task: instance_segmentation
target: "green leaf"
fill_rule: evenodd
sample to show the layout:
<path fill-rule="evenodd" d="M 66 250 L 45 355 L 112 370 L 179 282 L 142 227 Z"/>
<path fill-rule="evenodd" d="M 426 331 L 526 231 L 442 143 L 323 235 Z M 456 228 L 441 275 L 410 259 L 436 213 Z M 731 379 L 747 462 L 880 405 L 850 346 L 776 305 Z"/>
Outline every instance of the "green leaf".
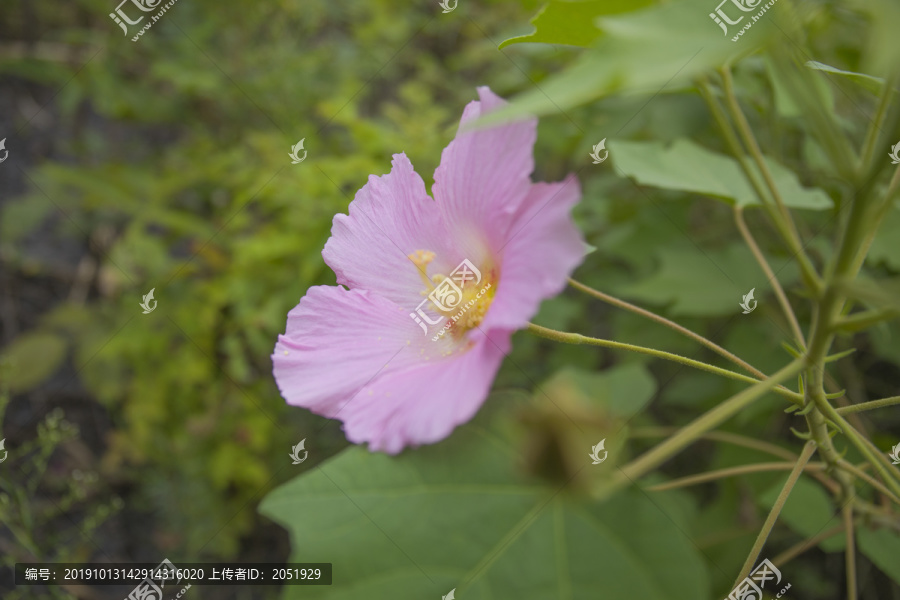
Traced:
<path fill-rule="evenodd" d="M 52 333 L 37 331 L 21 335 L 11 342 L 0 354 L 0 358 L 10 366 L 6 371 L 10 392 L 17 393 L 32 389 L 54 374 L 65 358 L 67 345 L 65 339 Z"/>
<path fill-rule="evenodd" d="M 882 263 L 895 272 L 900 272 L 900 246 L 897 242 L 897 233 L 900 229 L 900 210 L 896 204 L 888 211 L 870 248 L 866 261 L 872 265 Z"/>
<path fill-rule="evenodd" d="M 736 203 L 740 206 L 759 206 L 760 202 L 736 161 L 728 157 L 708 150 L 688 140 L 680 139 L 668 146 L 660 142 L 609 141 L 608 147 L 615 166 L 639 184 L 708 195 L 731 204 Z M 765 159 L 786 206 L 790 207 L 820 210 L 830 208 L 833 202 L 821 189 L 804 189 L 793 172 L 771 159 Z"/>
<path fill-rule="evenodd" d="M 507 39 L 499 45 L 499 49 L 514 44 L 523 42 L 572 45 L 585 47 L 590 45 L 601 33 L 594 23 L 596 18 L 600 16 L 628 12 L 650 5 L 655 0 L 592 0 L 582 1 L 552 0 L 535 15 L 531 21 L 535 30 L 530 34 Z"/>
<path fill-rule="evenodd" d="M 886 529 L 872 530 L 860 527 L 857 531 L 857 538 L 860 549 L 867 558 L 896 583 L 900 584 L 900 563 L 897 559 L 900 554 L 900 536 Z"/>
<path fill-rule="evenodd" d="M 782 510 L 779 518 L 798 534 L 806 538 L 810 538 L 821 533 L 825 530 L 840 524 L 840 516 L 834 514 L 835 508 L 828 495 L 818 484 L 802 476 L 795 484 Z M 770 511 L 783 487 L 783 481 L 764 492 L 758 499 L 760 506 Z M 843 534 L 838 534 L 819 544 L 822 551 L 835 552 L 843 549 L 845 545 Z"/>
<path fill-rule="evenodd" d="M 707 0 L 682 0 L 669 2 L 634 12 L 600 17 L 595 22 L 601 34 L 595 45 L 568 69 L 541 82 L 541 86 L 516 97 L 512 104 L 479 119 L 475 127 L 518 119 L 534 115 L 555 114 L 581 104 L 615 93 L 639 93 L 645 95 L 675 91 L 690 85 L 697 75 L 722 65 L 741 54 L 754 51 L 774 30 L 771 18 L 761 19 L 736 42 L 731 41 L 738 28 L 733 25 L 726 35 L 708 15 L 715 7 Z"/>
<path fill-rule="evenodd" d="M 455 587 L 457 597 L 473 600 L 569 598 L 573 600 L 692 599 L 709 596 L 709 583 L 704 562 L 685 533 L 642 493 L 631 489 L 600 504 L 523 475 L 518 465 L 522 448 L 505 410 L 491 423 L 482 415 L 473 423 L 457 429 L 448 440 L 391 457 L 355 446 L 272 492 L 261 504 L 260 511 L 289 529 L 293 547 L 292 560 L 323 561 L 335 564 L 334 585 L 325 587 L 286 587 L 285 598 L 341 600 L 392 600 L 396 598 L 439 598 Z"/>
<path fill-rule="evenodd" d="M 896 310 L 900 311 L 900 277 L 887 278 L 876 280 L 860 277 L 850 282 L 838 282 L 838 287 L 851 298 L 861 302 L 873 308 Z"/>
<path fill-rule="evenodd" d="M 654 274 L 635 283 L 618 288 L 616 293 L 654 305 L 671 305 L 668 309 L 672 315 L 703 316 L 715 316 L 741 313 L 740 305 L 741 297 L 754 287 L 759 308 L 763 308 L 770 301 L 763 295 L 770 287 L 755 262 L 750 251 L 740 244 L 734 244 L 721 251 L 705 250 L 701 252 L 691 247 L 668 247 L 658 253 L 659 267 Z M 789 262 L 779 273 L 779 278 L 783 285 L 796 279 L 796 268 Z M 744 318 L 755 318 L 749 315 Z"/>
<path fill-rule="evenodd" d="M 554 401 L 559 396 L 578 396 L 571 401 L 578 401 L 608 410 L 611 414 L 627 420 L 634 414 L 644 408 L 656 392 L 656 381 L 641 363 L 627 363 L 596 373 L 572 369 L 566 369 L 557 373 L 541 386 Z"/>
<path fill-rule="evenodd" d="M 806 66 L 812 69 L 830 73 L 837 74 L 851 78 L 859 83 L 868 90 L 874 93 L 879 93 L 881 88 L 884 83 L 884 79 L 865 74 L 842 70 L 820 62 L 814 61 L 806 61 Z"/>

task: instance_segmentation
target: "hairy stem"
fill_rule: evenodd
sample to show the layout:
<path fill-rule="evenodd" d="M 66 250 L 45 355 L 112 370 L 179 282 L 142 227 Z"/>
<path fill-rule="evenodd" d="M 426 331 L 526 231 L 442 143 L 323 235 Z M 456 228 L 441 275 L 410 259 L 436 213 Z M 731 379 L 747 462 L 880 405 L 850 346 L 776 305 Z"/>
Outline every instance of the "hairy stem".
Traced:
<path fill-rule="evenodd" d="M 766 380 L 761 381 L 724 401 L 683 428 L 674 435 L 620 469 L 622 477 L 630 481 L 635 481 L 664 462 L 703 435 L 746 407 L 772 389 L 779 383 L 795 376 L 803 367 L 803 361 L 798 359 L 790 363 Z"/>
<path fill-rule="evenodd" d="M 770 213 L 789 246 L 796 257 L 807 284 L 811 290 L 817 293 L 821 288 L 821 282 L 805 251 L 798 232 L 791 216 L 783 200 L 766 161 L 737 99 L 730 70 L 726 67 L 720 70 L 726 101 L 726 105 L 744 144 L 756 164 L 771 195 L 779 211 Z"/>
<path fill-rule="evenodd" d="M 766 375 L 738 357 L 710 340 L 670 320 L 627 302 L 604 293 L 572 279 L 568 279 L 569 284 L 573 287 L 607 303 L 632 312 L 661 324 L 696 341 L 749 372 L 759 378 L 765 378 Z"/>
<path fill-rule="evenodd" d="M 838 464 L 839 468 L 843 469 L 862 479 L 878 490 L 888 498 L 900 506 L 900 497 L 895 495 L 885 486 L 880 482 L 866 473 L 858 467 L 842 459 Z"/>
<path fill-rule="evenodd" d="M 873 159 L 879 135 L 878 135 L 882 128 L 893 94 L 893 87 L 897 80 L 892 78 L 884 82 L 875 115 L 869 125 L 866 135 L 859 163 L 857 169 L 858 177 L 862 178 L 865 172 L 869 169 Z"/>
<path fill-rule="evenodd" d="M 854 413 L 900 404 L 900 396 L 895 396 L 853 405 L 835 409 L 837 413 L 842 415 L 850 413 Z"/>
<path fill-rule="evenodd" d="M 748 383 L 758 384 L 766 380 L 760 380 L 732 371 L 675 354 L 650 348 L 581 335 L 576 333 L 562 332 L 530 323 L 527 330 L 536 335 L 562 343 L 591 345 L 631 351 L 665 359 L 732 379 Z M 780 388 L 773 390 L 798 405 L 802 405 L 802 395 L 785 388 Z"/>
<path fill-rule="evenodd" d="M 805 350 L 805 340 L 795 314 L 776 276 L 755 241 L 744 220 L 742 207 L 735 205 L 733 210 L 738 230 L 753 254 L 768 280 L 772 283 L 773 289 L 791 328 L 795 341 L 801 350 Z"/>
<path fill-rule="evenodd" d="M 823 541 L 832 537 L 844 531 L 844 525 L 842 524 L 825 531 L 809 539 L 799 543 L 791 547 L 775 557 L 771 562 L 776 565 L 783 565 L 797 556 L 809 549 L 816 546 Z"/>
<path fill-rule="evenodd" d="M 724 431 L 711 431 L 702 435 L 697 439 L 707 439 L 713 441 L 718 441 L 752 449 L 767 453 L 786 460 L 791 466 L 796 462 L 799 456 L 793 452 L 779 446 L 750 437 Z M 668 437 L 679 430 L 674 427 L 647 427 L 645 428 L 637 428 L 629 432 L 629 437 L 635 438 L 648 437 Z M 823 473 L 817 470 L 810 470 L 809 474 L 834 494 L 839 491 L 839 486 Z"/>
<path fill-rule="evenodd" d="M 720 469 L 676 479 L 663 483 L 647 487 L 647 491 L 662 491 L 695 485 L 727 477 L 753 473 L 792 470 L 796 467 L 796 462 L 773 462 L 738 466 Z M 825 463 L 811 463 L 804 466 L 804 470 L 822 470 L 829 466 Z"/>
<path fill-rule="evenodd" d="M 759 555 L 790 493 L 816 449 L 815 442 L 810 441 L 805 444 L 798 460 L 794 466 L 765 521 L 735 582 L 735 586 L 749 574 Z"/>
<path fill-rule="evenodd" d="M 855 557 L 855 545 L 853 515 L 853 503 L 851 502 L 842 507 L 843 524 L 846 536 L 845 561 L 845 568 L 847 584 L 847 600 L 857 600 L 856 568 Z"/>
<path fill-rule="evenodd" d="M 805 283 L 815 296 L 820 293 L 822 285 L 818 274 L 805 254 L 803 248 L 798 239 L 792 237 L 790 230 L 783 218 L 776 209 L 762 184 L 758 179 L 757 174 L 750 166 L 746 159 L 743 147 L 732 126 L 725 111 L 716 99 L 712 91 L 712 87 L 707 80 L 701 79 L 699 89 L 721 131 L 726 142 L 744 174 L 776 229 L 789 248 L 798 258 Z"/>

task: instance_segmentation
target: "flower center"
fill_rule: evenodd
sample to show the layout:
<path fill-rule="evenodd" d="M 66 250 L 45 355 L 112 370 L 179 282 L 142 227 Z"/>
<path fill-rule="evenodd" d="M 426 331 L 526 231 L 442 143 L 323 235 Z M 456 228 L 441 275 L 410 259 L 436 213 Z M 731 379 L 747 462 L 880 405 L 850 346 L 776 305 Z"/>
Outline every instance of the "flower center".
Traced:
<path fill-rule="evenodd" d="M 488 311 L 495 293 L 496 270 L 491 266 L 484 266 L 480 269 L 468 260 L 463 260 L 449 275 L 439 274 L 428 277 L 427 267 L 435 259 L 435 253 L 427 250 L 418 250 L 408 256 L 417 268 L 426 288 L 420 293 L 428 298 L 427 309 L 446 319 L 440 327 L 435 329 L 433 333 L 435 341 L 448 335 L 457 340 L 463 339 L 465 333 L 480 325 Z M 426 319 L 431 324 L 440 323 L 440 319 L 436 320 Z"/>

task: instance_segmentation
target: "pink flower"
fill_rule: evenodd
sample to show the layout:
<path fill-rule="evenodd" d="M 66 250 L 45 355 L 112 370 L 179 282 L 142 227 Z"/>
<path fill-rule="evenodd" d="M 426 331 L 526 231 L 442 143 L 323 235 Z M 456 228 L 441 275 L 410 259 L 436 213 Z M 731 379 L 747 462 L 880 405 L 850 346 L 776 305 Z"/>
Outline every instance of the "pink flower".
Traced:
<path fill-rule="evenodd" d="M 486 398 L 515 331 L 526 326 L 543 300 L 559 293 L 584 254 L 582 239 L 568 214 L 580 197 L 579 181 L 572 175 L 560 183 L 531 183 L 537 119 L 464 132 L 462 125 L 507 103 L 485 87 L 477 88 L 480 99 L 466 106 L 456 138 L 444 149 L 433 187 L 433 201 L 405 154 L 394 154 L 390 175 L 371 177 L 349 206 L 349 215 L 337 214 L 322 255 L 342 286 L 315 286 L 288 315 L 286 333 L 279 336 L 273 355 L 275 379 L 286 402 L 341 421 L 348 440 L 393 454 L 410 445 L 432 443 L 447 437 L 456 426 L 470 420 Z"/>

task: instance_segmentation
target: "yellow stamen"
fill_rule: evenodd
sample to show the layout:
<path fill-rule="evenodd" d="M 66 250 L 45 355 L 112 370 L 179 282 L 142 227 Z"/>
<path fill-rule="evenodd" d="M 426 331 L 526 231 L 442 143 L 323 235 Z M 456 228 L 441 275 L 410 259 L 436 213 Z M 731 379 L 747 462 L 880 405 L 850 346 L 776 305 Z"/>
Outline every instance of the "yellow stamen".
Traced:
<path fill-rule="evenodd" d="M 416 251 L 408 255 L 408 257 L 416 267 L 419 275 L 428 287 L 429 290 L 435 287 L 427 275 L 427 266 L 434 260 L 435 256 L 434 252 L 425 250 L 416 250 Z"/>

